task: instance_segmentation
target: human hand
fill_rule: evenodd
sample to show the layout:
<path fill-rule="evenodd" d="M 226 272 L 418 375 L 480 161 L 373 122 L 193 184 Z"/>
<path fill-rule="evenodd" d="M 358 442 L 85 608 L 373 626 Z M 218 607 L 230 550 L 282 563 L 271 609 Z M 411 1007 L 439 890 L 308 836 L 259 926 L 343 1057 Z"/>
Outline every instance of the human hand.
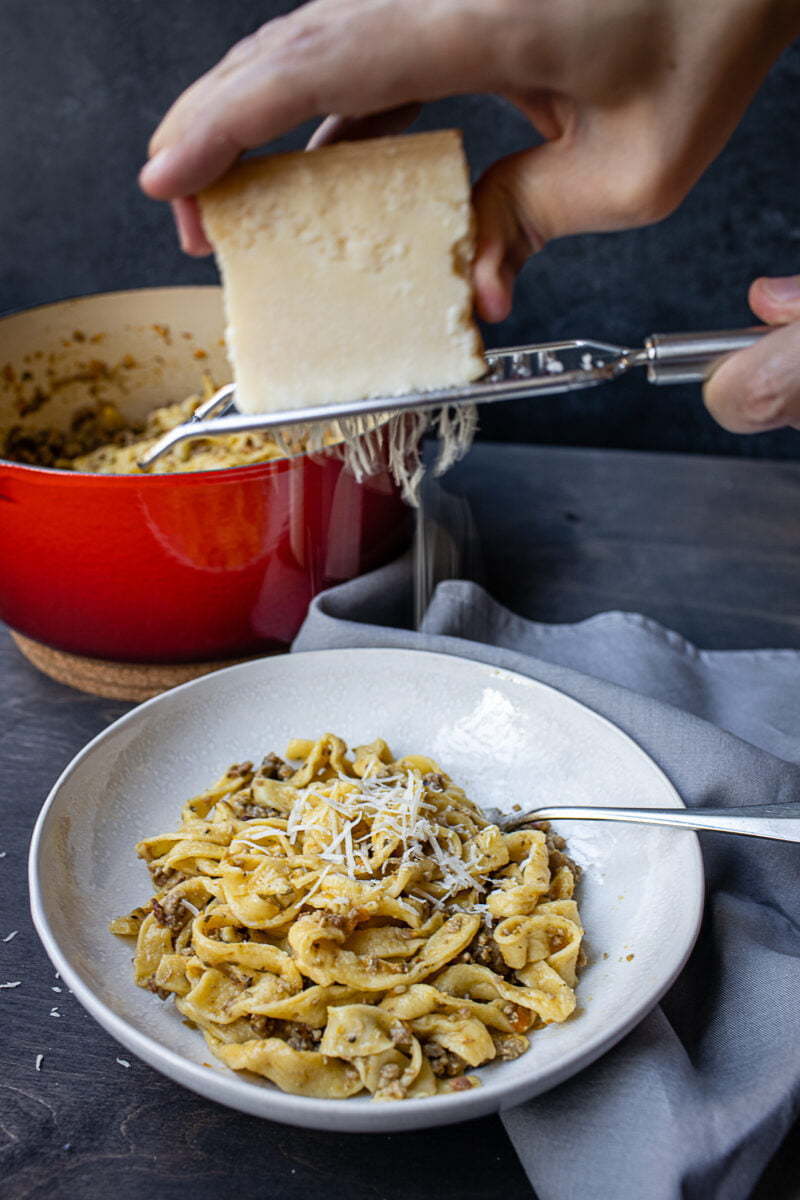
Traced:
<path fill-rule="evenodd" d="M 705 384 L 704 397 L 706 405 L 719 424 L 731 432 L 742 433 L 761 432 L 786 426 L 800 428 L 800 275 L 787 277 L 757 279 L 750 288 L 749 302 L 755 314 L 764 322 L 777 327 L 774 332 L 761 338 L 756 344 L 725 359 Z"/>
<path fill-rule="evenodd" d="M 525 259 L 550 239 L 572 233 L 626 228 L 657 221 L 671 212 L 726 141 L 770 65 L 800 24 L 798 6 L 791 0 L 605 0 L 601 5 L 573 0 L 373 0 L 314 0 L 242 41 L 176 101 L 154 135 L 140 184 L 151 196 L 173 201 L 183 248 L 194 255 L 211 252 L 192 195 L 223 174 L 242 151 L 271 140 L 312 116 L 336 113 L 315 135 L 315 142 L 396 130 L 412 120 L 421 101 L 468 92 L 499 93 L 513 102 L 547 140 L 543 145 L 497 161 L 475 186 L 477 240 L 474 279 L 477 310 L 487 320 L 502 320 L 510 310 L 514 277 Z"/>

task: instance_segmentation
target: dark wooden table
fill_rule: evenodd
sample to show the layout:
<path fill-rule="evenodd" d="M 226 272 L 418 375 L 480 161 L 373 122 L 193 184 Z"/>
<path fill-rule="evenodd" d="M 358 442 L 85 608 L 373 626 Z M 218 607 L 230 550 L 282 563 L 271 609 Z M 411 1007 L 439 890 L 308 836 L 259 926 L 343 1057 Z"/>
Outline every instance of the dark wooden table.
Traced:
<path fill-rule="evenodd" d="M 341 1200 L 421 1200 L 443 1195 L 466 1200 L 531 1200 L 532 1191 L 496 1117 L 413 1135 L 344 1135 L 285 1127 L 242 1115 L 186 1092 L 125 1053 L 88 1017 L 54 974 L 30 924 L 26 885 L 26 857 L 30 833 L 39 808 L 59 772 L 82 746 L 129 707 L 76 693 L 41 676 L 18 655 L 5 630 L 0 629 L 0 854 L 0 982 L 21 980 L 20 987 L 0 991 L 0 1194 L 10 1200 L 137 1200 L 148 1195 L 157 1200 L 216 1200 L 221 1194 L 243 1200 L 306 1200 L 332 1191 Z M 708 648 L 800 647 L 800 464 L 482 444 L 448 478 L 448 489 L 467 497 L 480 539 L 485 580 L 495 596 L 523 615 L 547 621 L 574 621 L 611 607 L 642 611 Z M 799 1168 L 796 1142 L 783 1148 L 756 1192 L 760 1200 L 789 1200 Z M 466 521 L 464 505 L 453 500 L 455 520 Z"/>

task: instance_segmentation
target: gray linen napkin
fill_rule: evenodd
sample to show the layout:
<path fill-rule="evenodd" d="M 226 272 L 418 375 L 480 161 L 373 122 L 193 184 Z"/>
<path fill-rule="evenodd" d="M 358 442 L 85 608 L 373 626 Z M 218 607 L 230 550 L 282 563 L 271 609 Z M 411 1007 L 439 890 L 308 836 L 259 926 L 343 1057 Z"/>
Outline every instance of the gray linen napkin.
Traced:
<path fill-rule="evenodd" d="M 800 846 L 701 834 L 708 885 L 705 919 L 697 946 L 684 972 L 657 1009 L 608 1054 L 578 1076 L 541 1097 L 502 1114 L 505 1126 L 540 1200 L 693 1200 L 741 1200 L 748 1195 L 790 1126 L 800 1103 L 800 886 Z M 800 654 L 791 651 L 703 652 L 644 616 L 607 612 L 575 625 L 544 625 L 524 620 L 495 603 L 479 586 L 458 580 L 439 584 L 420 633 L 410 631 L 410 565 L 401 561 L 317 597 L 292 649 L 300 651 L 329 647 L 392 646 L 449 653 L 505 667 L 554 686 L 594 708 L 630 734 L 661 766 L 689 805 L 707 803 L 732 806 L 800 799 Z"/>

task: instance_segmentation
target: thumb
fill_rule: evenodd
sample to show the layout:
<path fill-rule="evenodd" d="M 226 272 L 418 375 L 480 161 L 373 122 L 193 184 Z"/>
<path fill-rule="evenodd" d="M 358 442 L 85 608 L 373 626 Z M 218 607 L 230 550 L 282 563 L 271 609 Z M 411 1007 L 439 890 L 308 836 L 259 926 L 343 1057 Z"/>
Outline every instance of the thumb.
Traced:
<path fill-rule="evenodd" d="M 754 433 L 788 426 L 800 429 L 800 300 L 795 309 L 798 319 L 775 330 L 750 347 L 726 358 L 714 372 L 704 386 L 704 400 L 712 415 L 723 428 L 736 433 Z M 760 305 L 752 304 L 762 317 L 765 311 Z"/>
<path fill-rule="evenodd" d="M 757 279 L 751 286 L 749 294 L 749 303 L 754 313 L 767 324 L 785 324 L 794 320 L 800 320 L 800 275 L 782 277 Z"/>

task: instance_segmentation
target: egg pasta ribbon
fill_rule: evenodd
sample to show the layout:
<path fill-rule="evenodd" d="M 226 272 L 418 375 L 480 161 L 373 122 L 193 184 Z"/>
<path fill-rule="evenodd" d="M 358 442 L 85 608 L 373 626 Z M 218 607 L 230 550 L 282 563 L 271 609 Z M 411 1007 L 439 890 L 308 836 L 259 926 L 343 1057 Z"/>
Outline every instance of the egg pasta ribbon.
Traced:
<path fill-rule="evenodd" d="M 529 1048 L 528 1033 L 572 1015 L 584 933 L 574 893 L 578 869 L 546 825 L 503 834 L 433 760 L 419 754 L 396 758 L 383 738 L 350 751 L 342 739 L 328 733 L 317 740 L 293 739 L 283 759 L 269 753 L 257 768 L 251 761 L 232 765 L 209 789 L 185 802 L 177 829 L 143 839 L 136 849 L 149 868 L 154 890 L 150 900 L 110 924 L 111 932 L 136 939 L 134 982 L 175 1004 L 182 1017 L 202 1032 L 212 1052 L 229 1067 L 263 1077 L 287 1092 L 337 1100 L 366 1091 L 379 1100 L 429 1096 L 477 1085 L 472 1068 L 516 1057 Z"/>

